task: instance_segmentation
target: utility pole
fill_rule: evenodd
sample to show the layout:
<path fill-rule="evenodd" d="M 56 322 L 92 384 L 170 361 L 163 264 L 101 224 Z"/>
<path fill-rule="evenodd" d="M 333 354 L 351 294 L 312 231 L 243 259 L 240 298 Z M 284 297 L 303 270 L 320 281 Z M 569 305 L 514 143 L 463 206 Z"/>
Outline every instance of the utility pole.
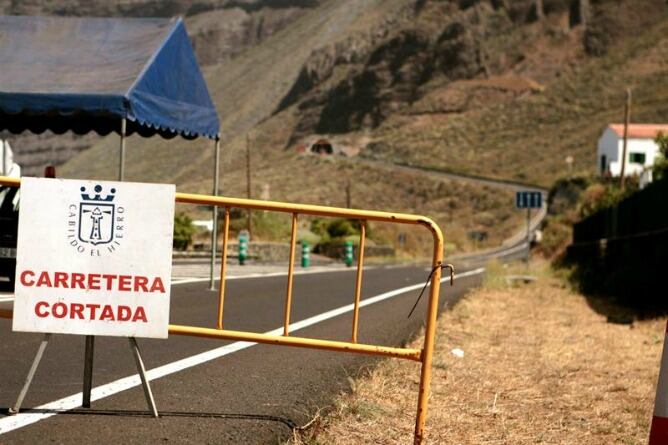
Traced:
<path fill-rule="evenodd" d="M 351 196 L 351 188 L 350 179 L 347 179 L 346 184 L 346 207 L 350 209 L 351 207 L 352 209 Z"/>
<path fill-rule="evenodd" d="M 621 173 L 620 184 L 623 191 L 625 188 L 625 176 L 627 153 L 628 131 L 629 124 L 630 120 L 631 100 L 631 90 L 629 87 L 626 92 L 625 114 L 624 119 L 623 149 L 622 156 Z"/>
<path fill-rule="evenodd" d="M 542 21 L 545 17 L 544 9 L 543 0 L 534 0 L 534 4 L 536 15 L 536 17 L 538 21 Z"/>
<path fill-rule="evenodd" d="M 247 176 L 247 198 L 252 200 L 251 189 L 252 191 L 251 182 L 251 173 L 250 150 L 250 141 L 248 133 L 246 139 L 246 170 Z M 251 210 L 249 207 L 247 214 L 247 227 L 248 235 L 249 239 L 252 239 L 252 223 Z"/>
<path fill-rule="evenodd" d="M 590 12 L 590 5 L 589 0 L 580 0 L 579 5 L 579 9 L 580 21 L 584 28 L 586 29 L 588 25 L 589 18 Z"/>

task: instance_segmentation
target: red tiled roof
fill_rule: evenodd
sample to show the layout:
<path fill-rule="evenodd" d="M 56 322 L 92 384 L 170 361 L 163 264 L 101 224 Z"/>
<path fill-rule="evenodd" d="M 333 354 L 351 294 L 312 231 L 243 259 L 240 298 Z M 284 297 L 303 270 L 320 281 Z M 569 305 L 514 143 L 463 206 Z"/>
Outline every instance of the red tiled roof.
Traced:
<path fill-rule="evenodd" d="M 654 139 L 660 131 L 667 135 L 668 135 L 668 124 L 629 124 L 628 131 L 628 138 L 637 138 Z M 607 127 L 611 129 L 620 137 L 623 137 L 624 133 L 624 124 L 611 124 Z"/>

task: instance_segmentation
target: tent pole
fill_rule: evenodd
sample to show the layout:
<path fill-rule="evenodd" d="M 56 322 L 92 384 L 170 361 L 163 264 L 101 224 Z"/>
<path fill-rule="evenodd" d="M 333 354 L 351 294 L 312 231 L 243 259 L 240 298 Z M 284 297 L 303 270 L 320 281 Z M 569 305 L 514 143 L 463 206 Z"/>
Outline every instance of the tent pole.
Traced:
<path fill-rule="evenodd" d="M 119 168 L 119 181 L 124 181 L 124 167 L 125 149 L 126 127 L 126 119 L 122 117 L 121 124 L 120 145 Z"/>
<path fill-rule="evenodd" d="M 211 259 L 210 262 L 210 290 L 215 290 L 215 284 L 214 275 L 217 245 L 217 218 L 218 210 L 217 206 L 213 206 L 212 211 Z M 220 136 L 218 135 L 215 140 L 214 151 L 214 166 L 213 189 L 213 195 L 217 196 L 219 192 L 219 169 L 220 155 L 219 157 L 220 149 Z M 226 261 L 226 258 L 222 258 L 222 261 Z"/>
<path fill-rule="evenodd" d="M 7 169 L 5 164 L 6 162 L 6 151 L 5 142 L 1 140 L 0 141 L 0 146 L 2 149 L 2 175 L 5 176 L 7 175 Z"/>

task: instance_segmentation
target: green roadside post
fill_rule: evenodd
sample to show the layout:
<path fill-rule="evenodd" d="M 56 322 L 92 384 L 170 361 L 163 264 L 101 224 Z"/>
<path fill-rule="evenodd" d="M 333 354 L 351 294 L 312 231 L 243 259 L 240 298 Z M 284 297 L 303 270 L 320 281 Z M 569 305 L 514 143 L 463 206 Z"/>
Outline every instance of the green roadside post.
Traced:
<path fill-rule="evenodd" d="M 345 244 L 345 252 L 344 261 L 347 267 L 351 267 L 353 263 L 353 245 L 352 241 L 346 241 Z"/>
<path fill-rule="evenodd" d="M 242 231 L 239 235 L 239 244 L 238 255 L 239 265 L 244 265 L 246 260 L 248 256 L 248 235 Z"/>
<path fill-rule="evenodd" d="M 308 242 L 304 241 L 301 242 L 302 247 L 301 268 L 305 268 L 309 267 L 310 263 L 310 251 Z"/>

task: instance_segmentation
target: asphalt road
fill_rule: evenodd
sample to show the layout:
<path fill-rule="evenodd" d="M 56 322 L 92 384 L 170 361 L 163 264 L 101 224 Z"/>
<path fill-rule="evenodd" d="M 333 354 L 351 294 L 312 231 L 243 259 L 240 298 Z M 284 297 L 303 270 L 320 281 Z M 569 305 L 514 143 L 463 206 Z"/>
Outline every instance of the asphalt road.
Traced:
<path fill-rule="evenodd" d="M 317 409 L 329 406 L 334 395 L 348 387 L 348 377 L 356 375 L 379 359 L 354 354 L 262 345 L 252 345 L 186 337 L 172 336 L 167 340 L 138 340 L 148 369 L 169 369 L 165 376 L 151 382 L 161 418 L 149 418 L 142 389 L 136 385 L 124 391 L 122 378 L 135 374 L 135 368 L 127 340 L 120 338 L 97 338 L 95 350 L 93 405 L 91 409 L 73 408 L 66 403 L 68 396 L 79 402 L 82 382 L 84 337 L 63 335 L 53 336 L 23 406 L 27 409 L 15 417 L 5 414 L 17 396 L 42 336 L 34 334 L 12 333 L 10 320 L 0 320 L 0 443 L 210 443 L 275 443 L 290 436 L 292 426 L 305 424 Z M 231 329 L 265 332 L 282 326 L 286 276 L 230 280 L 227 285 L 225 327 Z M 407 315 L 419 291 L 414 290 L 360 309 L 360 342 L 399 346 L 416 333 L 423 323 L 426 307 L 426 296 L 410 320 Z M 355 278 L 354 269 L 295 276 L 292 319 L 296 322 L 352 303 Z M 207 281 L 172 285 L 171 323 L 215 326 L 216 295 L 207 288 Z M 365 270 L 362 299 L 366 299 L 398 288 L 424 283 L 430 270 L 426 267 L 381 267 Z M 299 336 L 345 340 L 350 338 L 352 314 L 348 313 L 310 325 L 294 333 Z M 457 279 L 454 286 L 442 285 L 441 303 L 451 305 L 470 288 L 480 283 L 481 273 Z M 181 360 L 193 356 L 203 363 L 180 370 Z M 46 404 L 66 409 L 62 411 L 39 407 Z M 419 372 L 419 364 L 415 363 L 416 377 Z"/>

